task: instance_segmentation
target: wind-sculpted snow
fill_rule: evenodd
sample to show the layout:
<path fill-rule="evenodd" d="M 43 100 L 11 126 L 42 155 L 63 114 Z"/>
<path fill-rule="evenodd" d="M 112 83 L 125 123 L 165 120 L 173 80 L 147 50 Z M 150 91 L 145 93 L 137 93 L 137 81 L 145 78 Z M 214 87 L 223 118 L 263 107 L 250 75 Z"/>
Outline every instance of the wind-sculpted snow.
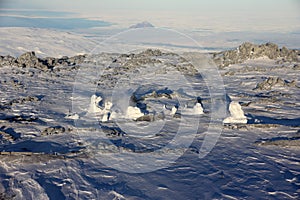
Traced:
<path fill-rule="evenodd" d="M 230 120 L 222 126 L 223 131 L 216 145 L 203 159 L 198 157 L 208 129 L 219 128 L 210 126 L 212 101 L 204 75 L 197 73 L 195 66 L 177 54 L 155 50 L 146 50 L 130 54 L 120 54 L 104 53 L 95 55 L 55 58 L 40 58 L 31 52 L 17 58 L 6 56 L 1 56 L 0 67 L 1 78 L 0 83 L 0 199 L 168 199 L 299 199 L 300 171 L 300 149 L 299 145 L 300 105 L 299 77 L 295 66 L 299 65 L 298 60 L 278 57 L 266 58 L 251 57 L 251 60 L 240 61 L 220 70 L 228 96 L 228 116 L 247 123 L 236 123 Z M 141 159 L 133 168 L 145 168 L 166 162 L 168 155 L 183 155 L 162 169 L 145 173 L 128 173 L 116 169 L 129 168 L 126 164 L 133 157 L 108 157 L 118 153 L 145 156 L 153 152 L 153 164 Z M 195 122 L 198 118 L 195 137 L 188 147 L 178 145 L 172 142 L 181 126 L 188 133 L 181 136 L 182 140 L 190 140 L 191 122 Z M 96 90 L 91 94 L 83 87 L 77 87 L 79 96 L 73 96 L 74 85 L 79 69 L 89 75 L 84 82 L 95 86 Z M 86 60 L 87 56 L 108 62 L 96 80 L 88 78 L 96 75 L 85 68 L 93 65 L 92 59 Z M 110 166 L 95 158 L 97 153 L 110 158 L 114 165 Z M 81 98 L 85 99 L 76 110 L 72 108 L 72 103 Z M 129 101 L 125 103 L 121 97 L 126 97 Z M 185 85 L 184 79 L 191 85 Z M 102 117 L 109 112 L 106 119 Z M 141 84 L 147 80 L 149 84 Z M 102 131 L 99 135 L 98 128 Z"/>

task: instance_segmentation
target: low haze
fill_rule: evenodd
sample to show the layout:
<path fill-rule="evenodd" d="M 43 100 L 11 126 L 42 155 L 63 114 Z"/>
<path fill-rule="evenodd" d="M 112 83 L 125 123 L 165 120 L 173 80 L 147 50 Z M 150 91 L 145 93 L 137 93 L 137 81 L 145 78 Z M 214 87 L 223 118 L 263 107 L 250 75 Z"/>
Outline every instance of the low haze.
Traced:
<path fill-rule="evenodd" d="M 173 28 L 207 28 L 220 31 L 280 31 L 285 32 L 300 31 L 299 21 L 300 17 L 299 11 L 300 5 L 299 1 L 295 0 L 274 1 L 270 0 L 246 0 L 242 1 L 230 0 L 210 0 L 212 1 L 196 0 L 179 1 L 165 0 L 164 1 L 156 0 L 151 1 L 145 0 L 91 0 L 87 1 L 83 0 L 79 0 L 75 1 L 67 0 L 62 1 L 58 0 L 47 1 L 35 0 L 4 0 L 1 4 L 1 8 L 6 9 L 41 9 L 46 10 L 75 12 L 79 16 L 109 21 L 116 24 L 121 28 L 140 21 L 150 21 L 158 26 Z"/>

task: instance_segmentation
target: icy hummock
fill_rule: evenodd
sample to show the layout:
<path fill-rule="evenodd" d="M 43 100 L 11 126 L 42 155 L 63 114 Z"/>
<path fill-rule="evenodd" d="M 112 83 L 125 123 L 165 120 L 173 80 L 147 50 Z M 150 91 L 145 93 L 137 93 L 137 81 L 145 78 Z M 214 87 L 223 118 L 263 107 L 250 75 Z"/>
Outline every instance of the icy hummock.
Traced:
<path fill-rule="evenodd" d="M 225 124 L 245 124 L 247 123 L 247 119 L 246 116 L 245 116 L 240 104 L 238 102 L 234 101 L 232 101 L 229 106 L 229 108 L 230 116 L 224 119 L 223 122 Z"/>

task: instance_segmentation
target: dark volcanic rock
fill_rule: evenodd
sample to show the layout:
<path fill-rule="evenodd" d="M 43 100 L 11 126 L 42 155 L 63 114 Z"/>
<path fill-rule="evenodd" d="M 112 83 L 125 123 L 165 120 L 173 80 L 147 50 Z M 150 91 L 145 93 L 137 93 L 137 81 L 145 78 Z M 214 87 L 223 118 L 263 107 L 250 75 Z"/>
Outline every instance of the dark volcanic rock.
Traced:
<path fill-rule="evenodd" d="M 297 50 L 290 50 L 285 47 L 279 48 L 278 45 L 272 43 L 268 43 L 260 45 L 253 44 L 248 42 L 241 44 L 237 49 L 236 49 L 213 54 L 213 58 L 216 63 L 220 68 L 228 66 L 228 65 L 241 63 L 247 60 L 248 59 L 253 59 L 266 56 L 267 57 L 271 59 L 276 59 L 281 58 L 285 60 L 290 62 L 293 61 L 299 61 L 298 59 L 299 51 Z"/>

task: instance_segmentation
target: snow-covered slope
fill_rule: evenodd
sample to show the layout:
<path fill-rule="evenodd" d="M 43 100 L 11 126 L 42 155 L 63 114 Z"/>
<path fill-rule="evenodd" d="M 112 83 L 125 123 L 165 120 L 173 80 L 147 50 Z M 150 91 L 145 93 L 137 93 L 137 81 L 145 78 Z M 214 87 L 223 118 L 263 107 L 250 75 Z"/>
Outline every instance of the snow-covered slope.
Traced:
<path fill-rule="evenodd" d="M 204 141 L 210 120 L 212 100 L 207 86 L 201 75 L 192 73 L 193 67 L 176 54 L 148 50 L 138 54 L 102 54 L 94 57 L 109 63 L 102 72 L 86 70 L 89 65 L 59 65 L 47 70 L 32 67 L 10 66 L 0 67 L 1 78 L 0 83 L 0 198 L 31 199 L 171 199 L 299 199 L 300 173 L 300 164 L 299 132 L 300 122 L 299 63 L 280 60 L 261 59 L 244 62 L 220 69 L 226 90 L 232 101 L 239 102 L 248 120 L 246 124 L 222 124 L 223 131 L 214 149 L 205 158 L 199 159 L 199 150 Z M 97 109 L 105 109 L 105 102 L 113 102 L 112 111 L 126 113 L 126 109 L 130 106 L 139 108 L 145 115 L 154 117 L 144 118 L 140 121 L 128 119 L 101 122 L 101 118 L 89 112 L 91 97 L 95 93 L 103 99 L 104 105 L 93 97 Z M 161 169 L 147 173 L 127 173 L 126 169 L 148 168 L 164 162 L 175 154 L 183 154 L 180 158 Z M 187 107 L 192 110 L 199 96 L 205 113 L 197 115 L 181 112 Z M 129 157 L 113 157 L 113 153 L 133 154 L 142 159 L 134 165 L 127 164 L 137 161 Z M 185 146 L 179 146 L 173 138 L 184 140 L 195 139 L 184 152 Z M 143 162 L 148 154 L 156 151 L 158 158 L 152 163 Z M 190 84 L 189 88 L 180 79 L 171 69 L 180 72 Z M 267 88 L 256 86 L 262 83 L 268 83 L 268 80 L 281 80 Z M 179 108 L 174 116 L 161 115 L 175 106 Z M 95 86 L 95 91 L 90 94 L 89 89 L 78 83 L 84 83 Z M 194 139 L 192 132 L 195 127 L 195 116 L 198 120 Z M 187 132 L 182 137 L 178 133 L 180 128 Z M 76 116 L 76 123 L 66 116 Z M 78 72 L 85 73 L 83 77 L 78 76 Z M 127 102 L 127 93 L 132 94 Z M 74 96 L 74 85 L 78 94 Z M 190 86 L 196 93 L 188 91 Z M 98 80 L 92 78 L 98 75 Z M 77 103 L 72 107 L 72 101 Z M 279 78 L 269 79 L 270 76 Z M 146 82 L 152 84 L 140 84 Z"/>
<path fill-rule="evenodd" d="M 77 35 L 73 33 L 53 30 L 49 29 L 32 28 L 8 27 L 0 27 L 0 49 L 1 55 L 7 55 L 18 56 L 26 52 L 31 51 L 35 51 L 37 55 L 43 57 L 50 56 L 54 57 L 69 56 L 73 56 L 79 54 L 83 54 L 88 53 L 95 47 L 95 43 L 89 39 L 85 38 L 81 35 Z"/>

